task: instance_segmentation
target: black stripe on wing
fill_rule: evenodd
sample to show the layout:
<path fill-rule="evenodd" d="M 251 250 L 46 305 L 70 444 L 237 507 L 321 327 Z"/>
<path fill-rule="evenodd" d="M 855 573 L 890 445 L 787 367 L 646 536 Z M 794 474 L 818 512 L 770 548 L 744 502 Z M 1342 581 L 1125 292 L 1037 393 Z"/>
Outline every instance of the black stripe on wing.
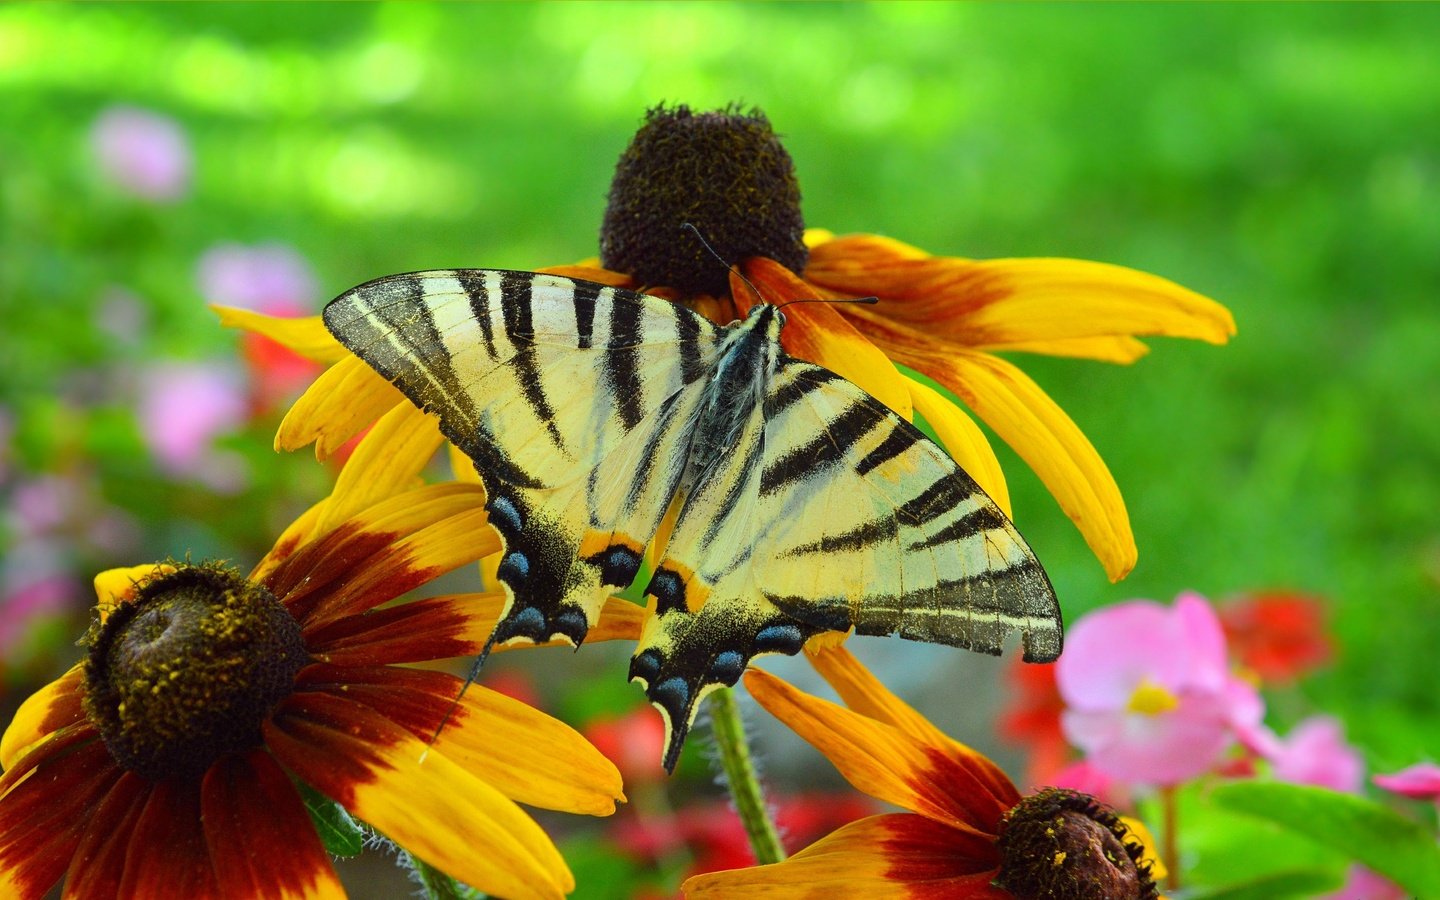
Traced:
<path fill-rule="evenodd" d="M 501 301 L 504 326 L 516 350 L 508 363 L 526 401 L 537 418 L 544 423 L 549 437 L 557 449 L 565 450 L 565 445 L 556 422 L 556 414 L 547 397 L 540 371 L 533 323 L 532 292 L 534 277 L 528 273 L 506 272 L 501 279 Z"/>
<path fill-rule="evenodd" d="M 644 308 L 639 304 L 627 302 L 613 302 L 611 306 L 610 339 L 606 350 L 602 369 L 606 386 L 625 430 L 630 431 L 639 424 L 643 414 L 643 386 L 639 377 L 641 345 L 643 338 L 642 313 Z"/>

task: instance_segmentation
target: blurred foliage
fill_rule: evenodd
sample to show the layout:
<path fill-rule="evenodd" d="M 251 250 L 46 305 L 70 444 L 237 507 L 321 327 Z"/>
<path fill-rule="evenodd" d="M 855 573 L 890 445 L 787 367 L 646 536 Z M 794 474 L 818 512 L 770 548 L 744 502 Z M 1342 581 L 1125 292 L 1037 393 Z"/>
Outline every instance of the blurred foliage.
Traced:
<path fill-rule="evenodd" d="M 314 265 L 324 298 L 379 274 L 441 266 L 536 267 L 592 256 L 610 169 L 646 108 L 663 100 L 711 109 L 736 100 L 763 108 L 795 156 L 810 225 L 892 235 L 938 253 L 972 256 L 1074 255 L 1160 273 L 1229 305 L 1241 331 L 1229 348 L 1162 342 L 1134 367 L 1042 359 L 1020 361 L 1089 434 L 1125 490 L 1142 556 L 1132 577 L 1112 586 L 1037 481 L 1003 450 L 1019 523 L 1050 569 L 1068 617 L 1121 598 L 1292 586 L 1331 597 L 1338 662 L 1302 686 L 1304 705 L 1339 714 L 1376 769 L 1395 769 L 1440 748 L 1433 661 L 1440 580 L 1440 309 L 1433 296 L 1440 279 L 1440 6 L 1102 6 L 782 3 L 751 6 L 716 4 L 6 6 L 0 9 L 0 360 L 0 406 L 12 428 L 1 469 L 10 480 L 59 472 L 82 478 L 132 523 L 123 553 L 97 548 L 73 555 L 80 585 L 98 568 L 173 554 L 255 559 L 296 512 L 323 494 L 329 473 L 304 454 L 275 457 L 267 446 L 279 413 L 271 409 L 221 441 L 246 463 L 246 482 L 227 496 L 167 474 L 150 459 L 134 414 L 136 373 L 157 359 L 235 360 L 237 337 L 218 328 L 197 286 L 197 260 L 216 243 L 277 241 L 294 246 Z M 143 107 L 177 120 L 194 147 L 194 186 L 177 202 L 144 203 L 99 177 L 87 135 L 98 115 L 117 103 Z M 126 343 L 99 325 L 106 297 L 118 289 L 141 300 L 144 336 Z M 53 660 L 25 677 L 45 678 L 77 652 L 60 641 Z M 614 708 L 613 690 L 589 708 Z"/>

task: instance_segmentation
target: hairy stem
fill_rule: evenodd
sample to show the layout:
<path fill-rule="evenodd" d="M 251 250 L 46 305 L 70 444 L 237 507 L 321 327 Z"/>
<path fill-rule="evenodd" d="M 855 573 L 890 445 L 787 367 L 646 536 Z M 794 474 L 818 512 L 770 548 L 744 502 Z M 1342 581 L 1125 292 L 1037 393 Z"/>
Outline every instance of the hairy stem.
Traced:
<path fill-rule="evenodd" d="M 764 799 L 748 743 L 740 711 L 732 690 L 722 687 L 711 694 L 708 701 L 719 758 L 734 805 L 742 821 L 757 863 L 763 865 L 782 861 L 786 855 Z"/>
<path fill-rule="evenodd" d="M 412 855 L 406 854 L 409 865 L 418 879 L 427 900 L 468 900 L 476 896 L 474 892 L 465 888 L 445 873 Z"/>

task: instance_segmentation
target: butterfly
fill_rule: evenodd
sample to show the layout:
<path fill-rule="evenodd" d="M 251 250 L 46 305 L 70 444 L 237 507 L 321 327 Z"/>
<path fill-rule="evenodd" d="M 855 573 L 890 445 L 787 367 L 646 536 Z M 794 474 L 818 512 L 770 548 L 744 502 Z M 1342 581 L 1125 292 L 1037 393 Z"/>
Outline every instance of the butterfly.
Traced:
<path fill-rule="evenodd" d="M 666 721 L 665 769 L 672 769 L 704 695 L 735 683 L 755 655 L 796 653 L 817 633 L 850 631 L 945 644 L 998 654 L 1010 633 L 1019 631 L 1026 661 L 1053 661 L 1060 653 L 1063 632 L 1055 594 L 1041 564 L 1003 512 L 941 448 L 886 405 L 827 369 L 793 358 L 778 342 L 785 315 L 775 305 L 756 304 L 744 320 L 722 327 L 666 299 L 557 275 L 499 270 L 438 270 L 383 277 L 347 291 L 327 306 L 322 317 L 332 335 L 424 410 L 438 416 L 442 433 L 473 461 L 486 490 L 486 510 L 504 545 L 497 575 L 506 600 L 491 643 L 584 641 L 605 599 L 641 578 L 650 611 L 629 668 Z"/>

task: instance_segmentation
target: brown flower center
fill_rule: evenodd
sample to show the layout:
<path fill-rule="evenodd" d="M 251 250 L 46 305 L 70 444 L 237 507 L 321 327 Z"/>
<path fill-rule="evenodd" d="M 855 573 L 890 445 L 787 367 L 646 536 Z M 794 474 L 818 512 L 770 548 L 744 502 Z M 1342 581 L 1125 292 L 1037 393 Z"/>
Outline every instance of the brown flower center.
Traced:
<path fill-rule="evenodd" d="M 736 108 L 697 114 L 684 105 L 671 109 L 653 108 L 617 164 L 600 235 L 601 262 L 606 268 L 632 275 L 645 285 L 674 287 L 684 294 L 725 295 L 729 274 L 691 233 L 682 228 L 692 223 L 728 264 L 754 256 L 767 256 L 799 274 L 809 254 L 803 242 L 804 224 L 793 164 L 764 115 L 757 110 L 742 115 Z"/>
<path fill-rule="evenodd" d="M 1050 788 L 1022 800 L 1001 821 L 998 843 L 1002 863 L 995 884 L 1023 900 L 1155 900 L 1159 891 L 1150 875 L 1148 862 L 1141 862 L 1142 847 L 1114 812 L 1085 793 Z"/>
<path fill-rule="evenodd" d="M 86 686 L 85 708 L 117 763 L 149 779 L 198 775 L 220 756 L 258 745 L 262 720 L 293 688 L 295 675 L 308 661 L 298 622 L 267 589 L 218 564 L 183 565 L 138 585 L 135 600 L 117 607 L 92 639 L 85 670 Z"/>

